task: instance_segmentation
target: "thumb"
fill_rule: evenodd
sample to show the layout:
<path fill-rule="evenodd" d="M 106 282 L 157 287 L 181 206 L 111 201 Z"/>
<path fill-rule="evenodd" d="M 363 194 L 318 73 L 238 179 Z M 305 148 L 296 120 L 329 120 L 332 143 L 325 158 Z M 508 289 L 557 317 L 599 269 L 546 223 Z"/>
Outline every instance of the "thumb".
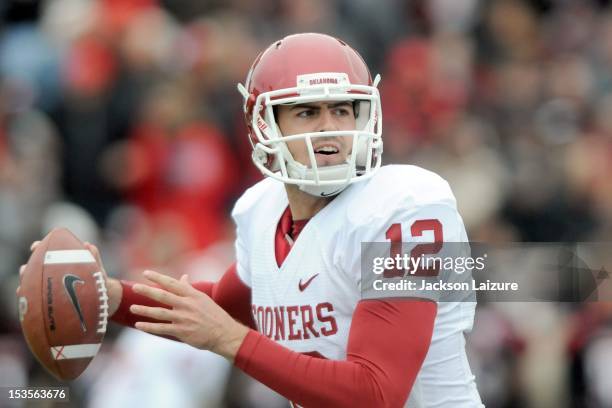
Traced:
<path fill-rule="evenodd" d="M 103 265 L 100 253 L 97 247 L 89 242 L 85 242 L 84 244 L 87 249 L 91 252 L 99 266 L 103 269 Z"/>

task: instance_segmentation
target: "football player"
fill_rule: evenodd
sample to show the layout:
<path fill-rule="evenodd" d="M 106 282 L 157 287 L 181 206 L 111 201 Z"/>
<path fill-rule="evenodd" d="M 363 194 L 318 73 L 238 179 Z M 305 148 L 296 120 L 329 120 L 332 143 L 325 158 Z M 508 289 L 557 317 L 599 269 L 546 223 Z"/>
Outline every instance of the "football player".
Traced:
<path fill-rule="evenodd" d="M 244 113 L 249 129 L 254 163 L 267 178 L 247 190 L 235 205 L 232 215 L 237 226 L 236 261 L 217 283 L 199 282 L 189 283 L 185 275 L 179 280 L 151 271 L 143 272 L 153 285 L 136 284 L 107 278 L 113 321 L 151 333 L 174 338 L 198 348 L 210 350 L 224 356 L 249 375 L 286 397 L 297 407 L 482 407 L 465 352 L 464 332 L 472 328 L 475 304 L 471 302 L 444 302 L 428 297 L 391 297 L 367 300 L 362 295 L 361 247 L 365 242 L 425 242 L 429 236 L 435 243 L 468 241 L 450 186 L 438 175 L 414 166 L 381 166 L 382 142 L 381 104 L 377 84 L 360 55 L 344 41 L 322 34 L 306 33 L 288 36 L 270 45 L 255 59 L 244 85 L 237 85 L 244 98 Z M 97 249 L 89 245 L 90 250 L 100 259 Z"/>

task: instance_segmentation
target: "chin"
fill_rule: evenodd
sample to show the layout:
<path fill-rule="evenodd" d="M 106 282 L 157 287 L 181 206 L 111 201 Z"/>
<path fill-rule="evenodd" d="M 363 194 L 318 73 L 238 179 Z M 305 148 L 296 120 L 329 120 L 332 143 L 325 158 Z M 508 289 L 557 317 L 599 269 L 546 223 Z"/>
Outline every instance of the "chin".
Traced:
<path fill-rule="evenodd" d="M 316 163 L 317 162 L 317 167 L 322 167 L 333 166 L 342 164 L 346 163 L 346 158 L 336 157 L 317 157 Z"/>
<path fill-rule="evenodd" d="M 342 151 L 341 153 L 332 155 L 315 154 L 316 162 L 318 167 L 336 166 L 337 165 L 346 164 L 351 153 L 345 154 Z"/>

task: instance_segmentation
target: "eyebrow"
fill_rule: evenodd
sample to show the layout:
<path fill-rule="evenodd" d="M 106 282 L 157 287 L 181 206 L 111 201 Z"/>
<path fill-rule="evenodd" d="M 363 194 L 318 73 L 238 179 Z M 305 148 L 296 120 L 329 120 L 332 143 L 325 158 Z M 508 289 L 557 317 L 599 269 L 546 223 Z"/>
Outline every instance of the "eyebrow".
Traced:
<path fill-rule="evenodd" d="M 312 103 L 302 103 L 304 104 L 300 104 L 291 106 L 290 110 L 301 108 L 320 109 L 320 106 L 316 105 Z M 331 103 L 326 103 L 327 107 L 330 108 L 335 108 L 341 106 L 353 106 L 351 105 L 353 104 L 348 101 L 337 101 L 339 102 Z"/>

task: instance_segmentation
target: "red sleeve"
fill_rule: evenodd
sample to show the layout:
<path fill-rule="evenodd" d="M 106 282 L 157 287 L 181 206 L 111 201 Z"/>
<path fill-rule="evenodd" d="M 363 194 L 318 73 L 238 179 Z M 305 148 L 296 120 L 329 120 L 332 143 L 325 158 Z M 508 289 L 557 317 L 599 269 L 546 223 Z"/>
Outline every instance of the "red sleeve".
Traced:
<path fill-rule="evenodd" d="M 306 407 L 401 407 L 405 402 L 430 345 L 437 308 L 434 302 L 411 299 L 396 299 L 386 301 L 376 300 L 360 301 L 354 313 L 347 346 L 347 359 L 343 361 L 328 360 L 309 356 L 290 350 L 254 331 L 250 331 L 240 348 L 235 360 L 235 365 L 251 376 L 297 404 Z"/>
<path fill-rule="evenodd" d="M 214 283 L 210 282 L 196 282 L 192 284 L 198 290 L 205 293 L 210 297 L 233 317 L 242 323 L 252 328 L 255 328 L 251 313 L 251 290 L 239 277 L 236 270 L 236 265 L 234 262 L 228 269 L 219 281 Z M 135 293 L 132 289 L 134 282 L 120 281 L 123 289 L 122 299 L 119 307 L 110 320 L 125 326 L 134 327 L 135 323 L 139 321 L 153 321 L 144 317 L 133 314 L 129 311 L 130 306 L 134 304 L 157 307 L 167 307 L 164 305 L 154 301 L 146 297 Z"/>

